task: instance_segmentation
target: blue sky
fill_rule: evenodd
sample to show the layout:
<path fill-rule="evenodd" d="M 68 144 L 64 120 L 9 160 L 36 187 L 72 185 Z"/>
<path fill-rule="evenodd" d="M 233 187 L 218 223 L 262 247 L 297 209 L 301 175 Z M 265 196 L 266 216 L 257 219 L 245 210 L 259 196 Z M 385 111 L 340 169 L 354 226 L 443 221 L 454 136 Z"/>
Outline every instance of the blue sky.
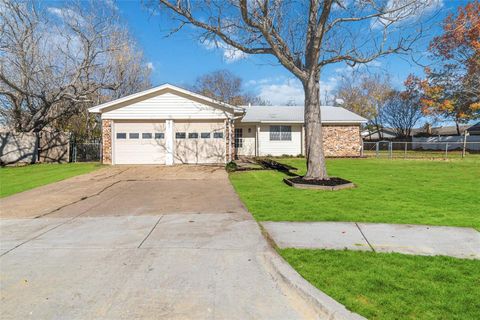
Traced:
<path fill-rule="evenodd" d="M 120 14 L 127 24 L 129 29 L 138 42 L 139 46 L 143 49 L 146 61 L 152 65 L 152 81 L 154 86 L 167 82 L 186 87 L 192 84 L 198 76 L 219 69 L 226 69 L 241 77 L 244 81 L 245 89 L 268 100 L 274 104 L 281 104 L 292 100 L 299 104 L 303 103 L 303 93 L 299 84 L 288 71 L 276 63 L 275 58 L 263 56 L 249 56 L 238 59 L 233 59 L 225 54 L 224 50 L 216 48 L 207 48 L 196 39 L 193 31 L 189 28 L 166 38 L 168 22 L 164 17 L 150 14 L 138 1 L 116 1 Z M 400 56 L 390 56 L 374 62 L 369 68 L 373 72 L 388 72 L 394 85 L 399 86 L 409 73 L 422 74 L 422 68 Z M 323 95 L 326 91 L 331 93 L 334 89 L 340 73 L 346 70 L 345 65 L 337 64 L 326 68 L 322 74 Z M 465 5 L 466 1 L 439 0 L 441 4 L 440 11 L 434 22 L 440 22 L 448 13 L 456 11 L 456 6 Z M 437 26 L 430 31 L 432 37 L 441 30 Z M 425 46 L 419 47 L 419 51 L 424 51 Z"/>

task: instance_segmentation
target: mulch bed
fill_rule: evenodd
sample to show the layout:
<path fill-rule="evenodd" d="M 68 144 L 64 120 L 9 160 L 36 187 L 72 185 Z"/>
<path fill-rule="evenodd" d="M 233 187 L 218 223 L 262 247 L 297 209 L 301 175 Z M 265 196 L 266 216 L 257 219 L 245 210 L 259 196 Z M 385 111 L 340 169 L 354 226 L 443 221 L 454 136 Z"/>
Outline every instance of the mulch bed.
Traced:
<path fill-rule="evenodd" d="M 315 185 L 328 186 L 334 186 L 346 184 L 350 183 L 352 182 L 338 177 L 332 177 L 328 180 L 309 180 L 311 179 L 305 180 L 302 176 L 298 176 L 298 177 L 288 179 L 294 183 L 303 184 Z"/>
<path fill-rule="evenodd" d="M 312 189 L 329 190 L 334 191 L 344 189 L 353 188 L 356 186 L 351 182 L 341 178 L 336 177 L 332 177 L 328 180 L 305 180 L 301 175 L 296 177 L 288 178 L 284 178 L 284 182 L 289 185 L 296 188 L 307 189 Z"/>

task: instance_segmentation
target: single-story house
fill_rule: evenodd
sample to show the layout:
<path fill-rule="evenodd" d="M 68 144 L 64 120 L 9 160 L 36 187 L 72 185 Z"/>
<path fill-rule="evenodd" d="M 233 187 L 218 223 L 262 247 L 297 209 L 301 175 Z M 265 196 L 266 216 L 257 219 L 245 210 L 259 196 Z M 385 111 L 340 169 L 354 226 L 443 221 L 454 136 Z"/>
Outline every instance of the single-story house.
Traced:
<path fill-rule="evenodd" d="M 363 140 L 367 141 L 388 140 L 392 140 L 397 138 L 397 134 L 395 130 L 391 128 L 382 128 L 379 130 L 372 130 L 374 131 L 369 130 L 365 130 L 361 132 L 361 137 L 362 135 Z"/>
<path fill-rule="evenodd" d="M 471 135 L 480 135 L 480 122 L 477 123 L 469 127 L 466 131 Z"/>
<path fill-rule="evenodd" d="M 90 108 L 88 112 L 100 114 L 102 125 L 102 162 L 108 164 L 164 164 L 169 165 L 181 163 L 205 164 L 210 163 L 225 163 L 239 156 L 294 155 L 304 154 L 305 137 L 304 128 L 304 108 L 297 106 L 258 106 L 238 107 L 197 94 L 170 84 L 166 84 Z M 358 115 L 340 107 L 321 106 L 321 110 L 326 156 L 337 157 L 351 157 L 360 156 L 361 146 L 360 125 L 367 121 Z"/>

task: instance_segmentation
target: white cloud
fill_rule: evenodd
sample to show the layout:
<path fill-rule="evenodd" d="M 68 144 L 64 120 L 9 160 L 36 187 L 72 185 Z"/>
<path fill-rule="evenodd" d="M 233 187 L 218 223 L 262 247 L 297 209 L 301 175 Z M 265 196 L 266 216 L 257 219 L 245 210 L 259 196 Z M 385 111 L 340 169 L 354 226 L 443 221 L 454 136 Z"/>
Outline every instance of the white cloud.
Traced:
<path fill-rule="evenodd" d="M 284 105 L 289 104 L 302 105 L 304 101 L 304 93 L 303 88 L 301 84 L 297 79 L 289 78 L 279 83 L 263 83 L 258 85 L 259 92 L 258 96 L 274 105 Z"/>
<path fill-rule="evenodd" d="M 208 50 L 213 50 L 220 49 L 222 52 L 224 61 L 228 63 L 230 63 L 243 59 L 247 57 L 247 54 L 237 49 L 232 47 L 226 43 L 212 40 L 205 40 L 201 42 L 202 46 Z"/>
<path fill-rule="evenodd" d="M 155 70 L 155 66 L 154 66 L 153 62 L 147 62 L 146 65 L 147 68 L 153 72 Z"/>
<path fill-rule="evenodd" d="M 388 25 L 393 21 L 398 21 L 397 24 L 402 23 L 421 16 L 439 8 L 443 7 L 443 0 L 421 0 L 413 2 L 410 0 L 388 0 L 384 10 L 387 11 L 393 11 L 371 21 L 371 28 L 376 29 L 383 28 Z"/>
<path fill-rule="evenodd" d="M 83 17 L 81 15 L 74 11 L 70 9 L 66 8 L 48 7 L 47 10 L 50 13 L 56 16 L 61 19 L 73 19 L 77 21 L 79 23 L 84 23 L 85 21 Z"/>
<path fill-rule="evenodd" d="M 295 78 L 276 77 L 278 78 L 267 78 L 256 80 L 249 80 L 246 85 L 256 88 L 259 97 L 262 99 L 267 101 L 273 105 L 304 105 L 304 90 L 300 81 Z M 320 81 L 320 92 L 321 104 L 325 104 L 325 100 L 330 101 L 333 99 L 332 94 L 337 84 L 338 80 L 334 77 L 330 77 L 327 81 Z"/>

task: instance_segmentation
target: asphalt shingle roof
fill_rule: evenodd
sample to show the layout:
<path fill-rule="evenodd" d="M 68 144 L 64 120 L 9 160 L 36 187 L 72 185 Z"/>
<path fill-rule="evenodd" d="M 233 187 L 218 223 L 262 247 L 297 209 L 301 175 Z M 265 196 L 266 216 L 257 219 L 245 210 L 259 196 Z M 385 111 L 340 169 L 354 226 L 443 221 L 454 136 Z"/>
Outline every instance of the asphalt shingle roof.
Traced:
<path fill-rule="evenodd" d="M 246 114 L 240 122 L 304 122 L 304 106 L 248 106 L 243 108 L 245 108 Z M 359 123 L 366 122 L 366 119 L 352 112 L 341 107 L 325 106 L 321 106 L 321 114 L 322 122 L 326 123 L 330 122 L 345 123 Z"/>

